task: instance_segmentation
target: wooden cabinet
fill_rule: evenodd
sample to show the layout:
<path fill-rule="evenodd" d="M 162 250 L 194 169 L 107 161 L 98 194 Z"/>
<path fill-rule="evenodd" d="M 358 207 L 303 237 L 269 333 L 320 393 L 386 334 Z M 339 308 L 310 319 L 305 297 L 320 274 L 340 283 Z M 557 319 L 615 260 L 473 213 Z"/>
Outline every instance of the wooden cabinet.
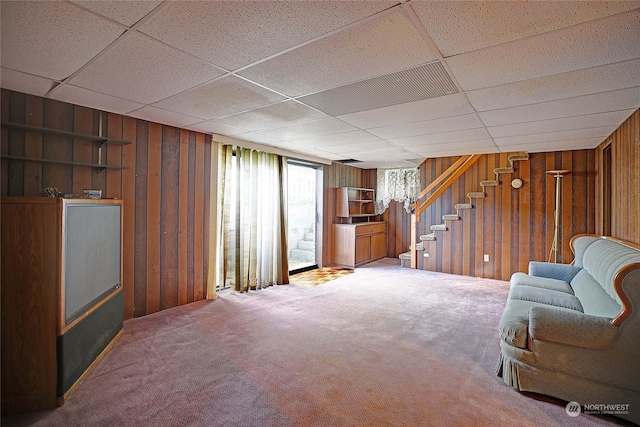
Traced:
<path fill-rule="evenodd" d="M 365 223 L 345 224 L 333 224 L 334 264 L 340 266 L 351 268 L 364 264 L 371 261 L 385 257 L 387 253 L 386 245 L 387 241 L 387 226 L 386 222 L 369 222 Z"/>
<path fill-rule="evenodd" d="M 340 187 L 336 189 L 336 216 L 340 222 L 352 223 L 361 222 L 367 222 L 372 220 L 376 216 L 375 211 L 375 198 L 373 189 L 349 187 Z"/>
<path fill-rule="evenodd" d="M 110 200 L 60 199 L 54 198 L 2 198 L 1 221 L 1 397 L 3 415 L 50 408 L 62 403 L 104 355 L 123 331 L 123 300 L 121 284 L 122 201 Z M 98 284 L 104 276 L 109 283 L 104 291 Z M 103 215 L 107 210 L 111 219 L 105 222 Z M 109 242 L 102 241 L 99 237 L 108 235 Z M 85 265 L 79 265 L 79 260 L 86 260 Z M 105 268 L 120 270 L 105 272 Z"/>

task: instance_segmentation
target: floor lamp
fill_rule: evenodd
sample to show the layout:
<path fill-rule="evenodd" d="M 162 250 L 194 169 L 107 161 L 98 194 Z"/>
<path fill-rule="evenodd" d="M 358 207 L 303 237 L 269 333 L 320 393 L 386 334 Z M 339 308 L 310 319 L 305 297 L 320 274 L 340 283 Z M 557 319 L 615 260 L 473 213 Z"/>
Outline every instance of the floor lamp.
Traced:
<path fill-rule="evenodd" d="M 550 250 L 548 262 L 551 262 L 552 255 L 553 253 L 553 262 L 556 263 L 557 262 L 557 258 L 559 243 L 559 226 L 560 210 L 561 178 L 565 175 L 572 172 L 568 170 L 550 170 L 545 172 L 550 175 L 553 175 L 556 180 L 556 190 L 554 218 L 554 236 L 552 245 Z"/>

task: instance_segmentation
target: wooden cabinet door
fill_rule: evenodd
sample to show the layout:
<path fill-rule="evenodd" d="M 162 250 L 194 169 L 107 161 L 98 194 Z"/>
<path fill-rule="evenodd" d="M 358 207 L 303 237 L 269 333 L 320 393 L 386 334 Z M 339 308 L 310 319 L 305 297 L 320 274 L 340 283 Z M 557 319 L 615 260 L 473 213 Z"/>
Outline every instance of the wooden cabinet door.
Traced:
<path fill-rule="evenodd" d="M 387 249 L 386 245 L 387 241 L 386 237 L 386 233 L 379 233 L 371 236 L 371 259 L 376 259 L 380 258 L 385 257 L 387 253 Z"/>
<path fill-rule="evenodd" d="M 356 265 L 367 261 L 371 259 L 371 236 L 360 236 L 355 238 L 355 263 Z"/>

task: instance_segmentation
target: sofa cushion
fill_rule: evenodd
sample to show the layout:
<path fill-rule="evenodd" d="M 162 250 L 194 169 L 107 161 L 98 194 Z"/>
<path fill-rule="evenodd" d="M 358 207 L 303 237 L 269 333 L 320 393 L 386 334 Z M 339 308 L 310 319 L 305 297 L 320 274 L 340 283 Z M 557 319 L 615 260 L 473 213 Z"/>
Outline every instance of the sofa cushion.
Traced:
<path fill-rule="evenodd" d="M 579 299 L 572 295 L 563 292 L 527 286 L 515 286 L 510 289 L 508 299 L 509 297 L 510 302 L 515 300 L 526 301 L 549 305 L 575 310 L 583 313 L 583 308 Z"/>
<path fill-rule="evenodd" d="M 532 276 L 521 272 L 517 272 L 512 275 L 510 283 L 511 283 L 511 287 L 518 286 L 529 286 L 561 292 L 573 295 L 574 292 L 571 286 L 567 282 L 560 280 L 543 277 Z"/>
<path fill-rule="evenodd" d="M 582 263 L 585 270 L 603 287 L 607 294 L 619 304 L 621 304 L 620 299 L 613 287 L 614 278 L 619 269 L 625 265 L 640 261 L 640 252 L 636 249 L 629 247 L 612 240 L 604 239 L 600 239 L 590 244 L 585 250 Z"/>
<path fill-rule="evenodd" d="M 586 270 L 581 270 L 574 278 L 571 283 L 574 290 L 574 295 L 580 300 L 585 314 L 613 318 L 619 314 L 621 310 L 621 305 L 608 295 L 603 288 Z"/>

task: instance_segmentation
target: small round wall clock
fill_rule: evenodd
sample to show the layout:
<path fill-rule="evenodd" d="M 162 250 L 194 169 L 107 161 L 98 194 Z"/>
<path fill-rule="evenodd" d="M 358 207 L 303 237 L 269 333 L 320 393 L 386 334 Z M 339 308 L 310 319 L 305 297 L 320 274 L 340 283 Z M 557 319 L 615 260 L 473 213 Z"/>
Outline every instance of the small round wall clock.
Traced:
<path fill-rule="evenodd" d="M 522 187 L 523 183 L 524 182 L 520 179 L 516 178 L 512 180 L 511 184 L 513 188 L 517 189 L 521 187 Z"/>

